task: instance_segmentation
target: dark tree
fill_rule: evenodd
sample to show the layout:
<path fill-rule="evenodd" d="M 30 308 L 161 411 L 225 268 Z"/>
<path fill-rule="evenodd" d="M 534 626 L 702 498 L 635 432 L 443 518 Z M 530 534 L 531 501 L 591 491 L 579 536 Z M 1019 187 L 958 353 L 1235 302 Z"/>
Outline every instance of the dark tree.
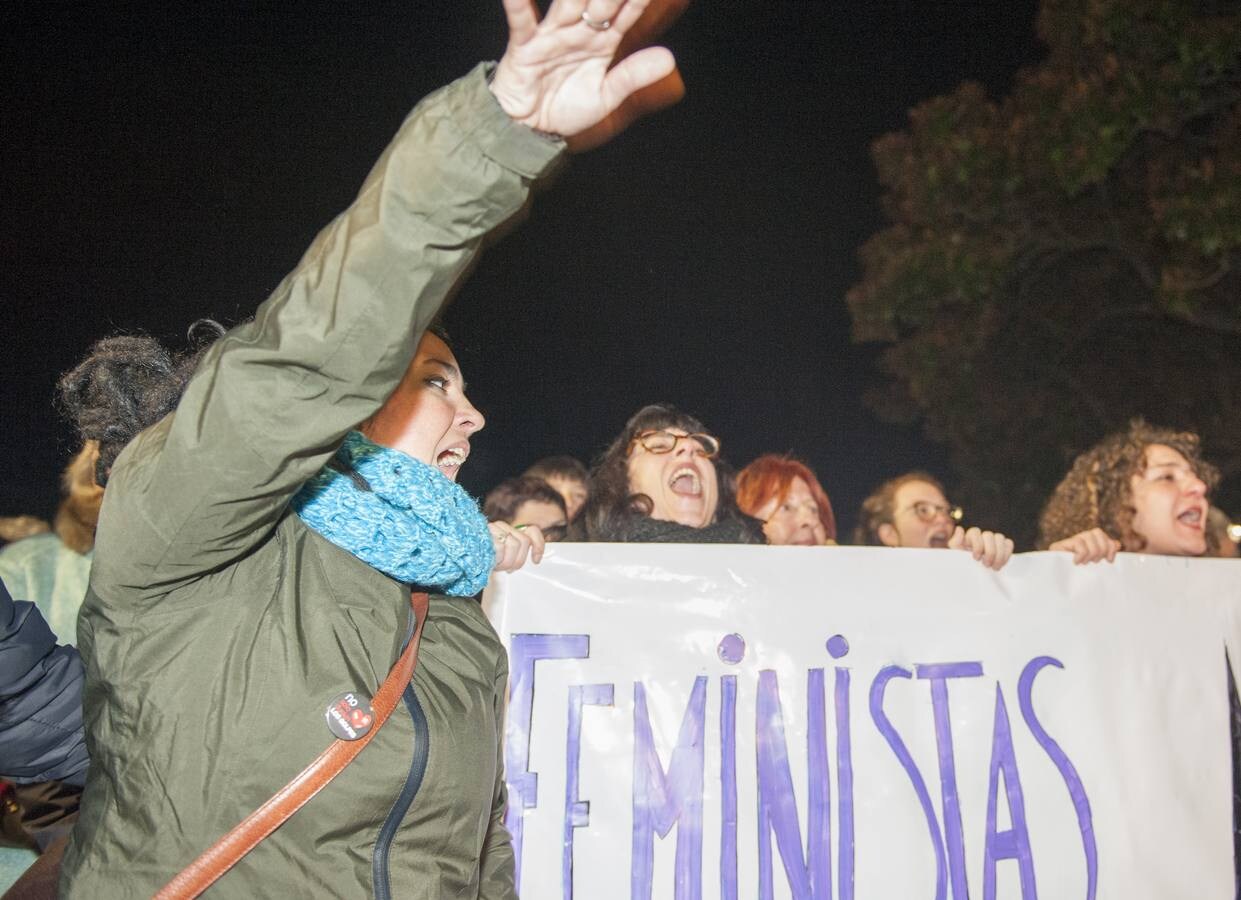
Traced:
<path fill-rule="evenodd" d="M 1019 75 L 1009 96 L 996 103 L 970 82 L 911 111 L 909 130 L 884 136 L 872 146 L 890 226 L 872 237 L 860 251 L 865 275 L 848 294 L 856 342 L 886 341 L 882 362 L 889 382 L 870 399 L 885 417 L 922 421 L 929 435 L 950 447 L 971 519 L 1009 531 L 1029 547 L 1040 507 L 1074 455 L 1139 413 L 1155 423 L 1198 429 L 1210 457 L 1226 474 L 1222 500 L 1231 513 L 1241 510 L 1241 6 L 1234 0 L 1043 0 L 1037 27 L 1049 53 L 1042 64 Z"/>

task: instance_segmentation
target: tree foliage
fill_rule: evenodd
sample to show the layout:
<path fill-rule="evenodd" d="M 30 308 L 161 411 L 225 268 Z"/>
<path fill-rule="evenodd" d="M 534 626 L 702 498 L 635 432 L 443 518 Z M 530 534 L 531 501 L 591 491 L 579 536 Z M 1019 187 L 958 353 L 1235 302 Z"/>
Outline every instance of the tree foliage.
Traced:
<path fill-rule="evenodd" d="M 869 399 L 880 412 L 897 420 L 921 420 L 932 437 L 949 445 L 973 519 L 1030 540 L 1039 508 L 1076 453 L 1139 413 L 1153 422 L 1197 429 L 1226 476 L 1241 476 L 1241 6 L 1230 0 L 1043 0 L 1038 33 L 1049 51 L 1043 63 L 1018 75 L 1009 96 L 997 103 L 971 82 L 911 110 L 909 129 L 882 137 L 872 146 L 890 224 L 860 250 L 864 277 L 848 294 L 856 341 L 886 341 L 882 362 L 890 382 Z M 1241 511 L 1236 484 L 1228 483 L 1230 511 Z"/>

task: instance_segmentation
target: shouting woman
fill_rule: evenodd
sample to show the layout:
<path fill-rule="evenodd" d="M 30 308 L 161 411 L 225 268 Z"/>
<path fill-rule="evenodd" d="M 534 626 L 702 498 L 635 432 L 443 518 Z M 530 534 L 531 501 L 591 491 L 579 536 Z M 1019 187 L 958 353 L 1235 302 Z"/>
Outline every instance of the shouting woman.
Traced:
<path fill-rule="evenodd" d="M 108 481 L 79 639 L 88 668 L 84 703 L 92 762 L 79 822 L 64 860 L 61 889 L 68 898 L 149 897 L 312 762 L 334 739 L 360 737 L 368 722 L 365 706 L 420 628 L 418 664 L 389 720 L 341 773 L 219 879 L 212 896 L 439 897 L 515 898 L 499 751 L 506 662 L 500 642 L 473 599 L 494 568 L 511 569 L 542 552 L 537 532 L 488 523 L 454 480 L 485 420 L 466 398 L 461 368 L 447 342 L 426 329 L 487 236 L 524 206 L 532 182 L 561 155 L 565 138 L 610 122 L 627 96 L 672 74 L 673 58 L 664 48 L 645 49 L 612 66 L 621 40 L 642 15 L 647 0 L 554 0 L 541 20 L 533 0 L 505 0 L 510 42 L 498 66 L 482 66 L 418 104 L 372 172 L 353 205 L 326 228 L 252 321 L 223 336 L 190 365 L 134 339 L 107 341 L 63 382 L 85 436 L 100 441 L 99 475 Z M 425 618 L 411 615 L 411 588 L 433 593 Z"/>

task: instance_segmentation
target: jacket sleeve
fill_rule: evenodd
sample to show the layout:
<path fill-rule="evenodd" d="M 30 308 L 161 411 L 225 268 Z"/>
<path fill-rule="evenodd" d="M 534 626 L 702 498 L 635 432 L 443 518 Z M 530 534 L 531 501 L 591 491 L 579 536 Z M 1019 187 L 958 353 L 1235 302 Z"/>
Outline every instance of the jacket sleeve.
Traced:
<path fill-rule="evenodd" d="M 504 823 L 507 797 L 503 766 L 503 731 L 504 709 L 508 674 L 506 657 L 502 653 L 499 663 L 499 671 L 496 678 L 495 711 L 498 732 L 496 780 L 490 819 L 480 861 L 479 900 L 518 900 L 515 883 L 515 859 L 510 835 Z"/>
<path fill-rule="evenodd" d="M 523 208 L 532 181 L 550 167 L 564 146 L 511 121 L 487 89 L 485 65 L 427 98 L 415 108 L 367 178 L 355 202 L 324 230 L 251 321 L 226 334 L 206 354 L 174 414 L 141 434 L 123 452 L 112 469 L 99 528 L 94 582 L 118 584 L 150 595 L 239 558 L 267 536 L 298 487 L 323 466 L 347 432 L 374 413 L 396 386 L 412 358 L 420 336 L 475 255 L 484 236 Z"/>
<path fill-rule="evenodd" d="M 0 581 L 0 776 L 19 784 L 57 780 L 83 785 L 88 761 L 84 738 L 81 705 L 83 666 L 75 648 L 56 645 L 56 639 L 37 608 L 30 602 L 15 602 Z"/>

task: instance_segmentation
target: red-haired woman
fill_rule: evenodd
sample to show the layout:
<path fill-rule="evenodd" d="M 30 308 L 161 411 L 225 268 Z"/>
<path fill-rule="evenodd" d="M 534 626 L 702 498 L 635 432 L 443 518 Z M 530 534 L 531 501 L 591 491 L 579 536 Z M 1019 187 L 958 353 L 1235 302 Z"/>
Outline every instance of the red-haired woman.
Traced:
<path fill-rule="evenodd" d="M 737 504 L 743 512 L 763 522 L 763 530 L 769 544 L 819 546 L 835 543 L 836 525 L 830 501 L 814 473 L 807 465 L 787 455 L 766 454 L 757 458 L 740 472 L 737 479 Z"/>

